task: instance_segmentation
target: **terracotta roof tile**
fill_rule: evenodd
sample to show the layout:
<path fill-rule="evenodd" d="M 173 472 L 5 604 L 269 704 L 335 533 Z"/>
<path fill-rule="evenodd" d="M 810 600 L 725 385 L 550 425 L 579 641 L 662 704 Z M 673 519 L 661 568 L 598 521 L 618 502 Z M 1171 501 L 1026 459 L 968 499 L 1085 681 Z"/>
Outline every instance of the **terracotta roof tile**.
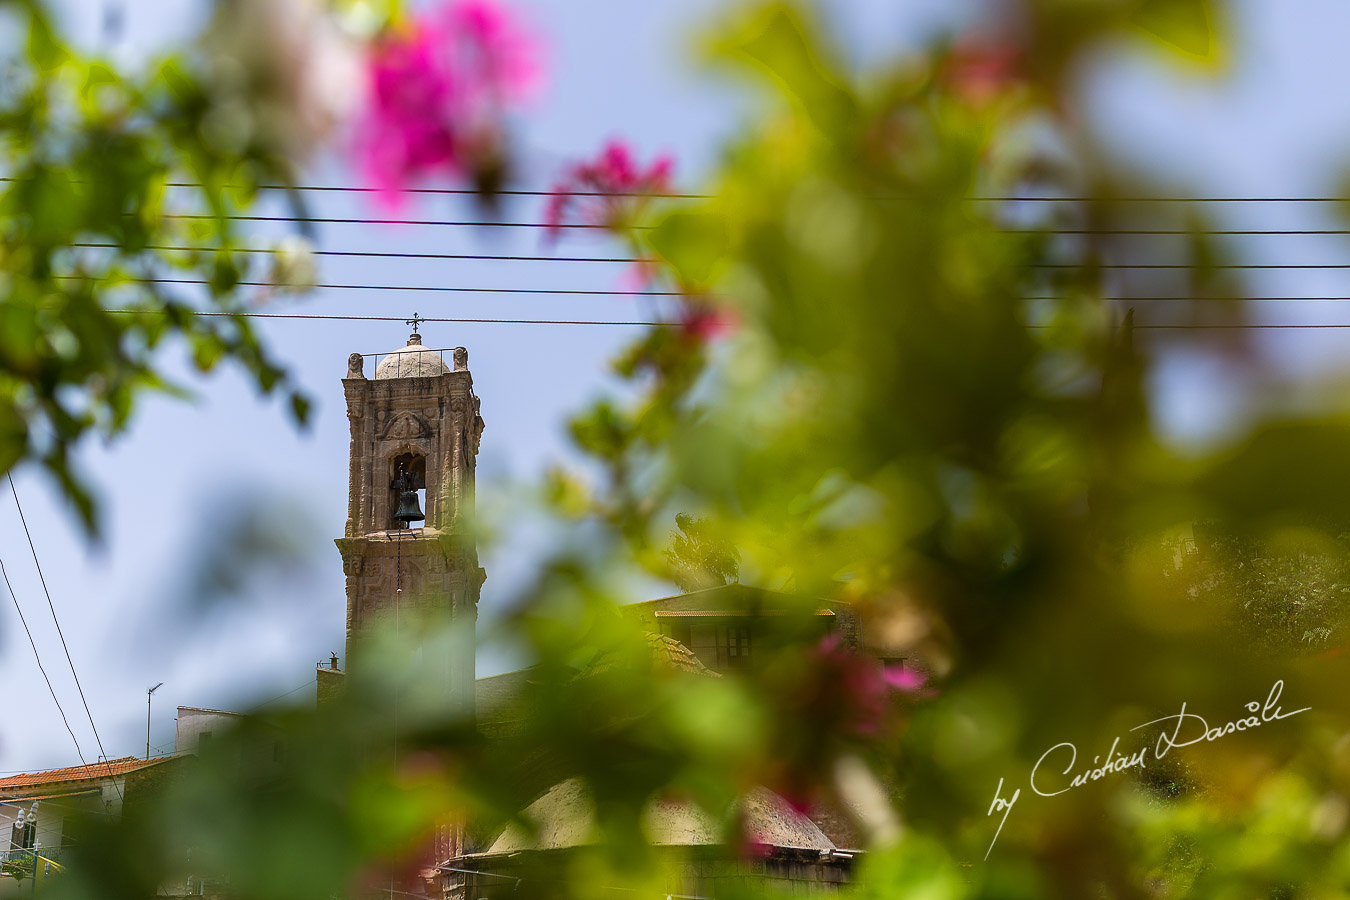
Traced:
<path fill-rule="evenodd" d="M 120 775 L 145 767 L 156 765 L 172 757 L 164 757 L 148 760 L 132 757 L 125 757 L 102 762 L 10 776 L 0 780 L 0 792 L 51 784 L 92 780 Z"/>
<path fill-rule="evenodd" d="M 659 664 L 676 670 L 715 677 L 722 677 L 706 667 L 693 652 L 680 642 L 672 637 L 648 632 L 647 637 L 655 661 Z"/>

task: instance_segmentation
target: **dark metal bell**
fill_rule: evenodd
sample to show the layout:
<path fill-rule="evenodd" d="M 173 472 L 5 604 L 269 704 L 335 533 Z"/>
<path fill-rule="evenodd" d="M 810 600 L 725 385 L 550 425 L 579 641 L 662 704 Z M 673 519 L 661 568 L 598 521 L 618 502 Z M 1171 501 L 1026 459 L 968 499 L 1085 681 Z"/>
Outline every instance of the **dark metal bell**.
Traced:
<path fill-rule="evenodd" d="M 406 525 L 412 522 L 425 520 L 419 504 L 416 490 L 405 490 L 400 493 L 399 506 L 394 518 Z"/>

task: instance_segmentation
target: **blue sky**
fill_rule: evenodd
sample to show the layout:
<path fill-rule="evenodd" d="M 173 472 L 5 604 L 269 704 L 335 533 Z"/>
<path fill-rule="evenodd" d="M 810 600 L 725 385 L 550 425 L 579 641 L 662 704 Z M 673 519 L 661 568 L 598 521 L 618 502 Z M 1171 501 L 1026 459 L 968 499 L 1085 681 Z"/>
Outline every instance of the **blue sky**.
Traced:
<path fill-rule="evenodd" d="M 315 400 L 314 423 L 303 433 L 234 371 L 189 381 L 197 394 L 189 404 L 158 397 L 145 402 L 126 438 L 84 448 L 80 460 L 102 491 L 107 540 L 91 547 L 63 503 L 33 471 L 21 470 L 14 477 L 71 651 L 109 756 L 144 753 L 145 688 L 159 682 L 151 744 L 169 750 L 176 705 L 237 708 L 294 690 L 290 699 L 312 696 L 313 664 L 343 646 L 344 582 L 333 538 L 341 534 L 346 512 L 347 426 L 340 382 L 349 352 L 382 352 L 402 346 L 408 330 L 403 324 L 264 322 L 268 344 Z M 1212 81 L 1141 55 L 1106 54 L 1092 66 L 1080 104 L 1097 137 L 1126 167 L 1161 173 L 1196 194 L 1257 196 L 1331 193 L 1348 167 L 1350 113 L 1338 88 L 1350 74 L 1341 39 L 1350 29 L 1350 8 L 1333 0 L 1278 3 L 1236 3 L 1237 69 Z M 627 136 L 644 156 L 673 152 L 681 182 L 694 188 L 749 107 L 739 88 L 698 69 L 691 50 L 696 26 L 724 4 L 698 0 L 582 0 L 572 3 L 519 3 L 549 45 L 549 86 L 518 128 L 529 182 L 546 185 L 561 161 L 591 154 L 608 136 Z M 466 346 L 487 426 L 480 455 L 480 488 L 535 474 L 569 453 L 562 426 L 566 416 L 606 386 L 606 360 L 632 332 L 623 329 L 441 324 L 423 328 L 429 347 Z M 1202 441 L 1241 428 L 1255 392 L 1274 407 L 1302 402 L 1305 379 L 1340 363 L 1344 350 L 1341 332 L 1300 332 L 1263 338 L 1276 375 L 1261 379 L 1196 353 L 1166 353 L 1155 388 L 1162 422 L 1178 440 Z M 619 319 L 650 313 L 631 298 L 578 298 L 321 291 L 285 306 L 305 313 Z M 78 763 L 8 601 L 0 610 L 0 680 L 23 697 L 20 714 L 0 724 L 0 772 Z M 253 502 L 299 550 L 299 561 L 254 573 L 235 598 L 197 621 L 177 614 L 190 590 L 189 574 L 232 516 Z M 621 270 L 613 266 L 338 260 L 323 266 L 322 281 L 602 289 L 618 286 Z M 914 44 L 945 22 L 979 15 L 980 3 L 841 0 L 823 5 L 851 55 L 862 62 Z M 53 630 L 11 496 L 0 493 L 0 552 L 87 760 L 98 755 Z M 495 234 L 449 228 L 321 226 L 320 248 L 531 254 L 541 249 L 537 233 Z M 506 516 L 503 545 L 487 558 L 482 615 L 489 617 L 524 579 L 544 537 L 524 519 Z M 200 25 L 204 4 L 127 0 L 124 59 L 180 38 Z M 1337 262 L 1345 247 L 1341 238 L 1287 238 L 1252 249 L 1272 262 Z M 1350 287 L 1338 273 L 1274 273 L 1255 289 L 1279 295 L 1350 295 Z M 1258 227 L 1325 222 L 1301 206 L 1224 209 L 1223 216 Z M 78 41 L 98 41 L 102 3 L 66 0 L 59 4 Z M 313 198 L 320 216 L 363 215 L 371 211 L 358 197 L 326 195 Z M 1303 304 L 1268 311 L 1271 321 L 1333 320 L 1337 310 Z M 426 218 L 463 216 L 470 210 L 442 197 L 409 211 Z M 328 184 L 354 183 L 338 162 L 327 161 L 308 180 Z M 584 253 L 613 249 L 570 236 L 562 249 Z M 537 202 L 508 206 L 506 217 L 538 218 Z M 479 659 L 483 674 L 507 664 L 500 656 Z"/>

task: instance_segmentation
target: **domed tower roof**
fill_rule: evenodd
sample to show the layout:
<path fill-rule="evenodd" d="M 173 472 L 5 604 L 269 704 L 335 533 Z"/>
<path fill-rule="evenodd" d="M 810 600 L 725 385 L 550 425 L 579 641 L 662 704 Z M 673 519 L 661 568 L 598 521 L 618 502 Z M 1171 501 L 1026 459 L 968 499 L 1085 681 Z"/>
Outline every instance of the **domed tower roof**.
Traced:
<path fill-rule="evenodd" d="M 414 332 L 409 338 L 408 343 L 403 349 L 387 354 L 377 367 L 375 379 L 382 379 L 437 376 L 450 371 L 437 352 L 423 347 L 420 335 Z"/>
<path fill-rule="evenodd" d="M 532 834 L 520 825 L 510 823 L 487 850 L 488 854 L 571 848 L 593 843 L 597 838 L 594 803 L 590 790 L 580 778 L 572 778 L 555 785 L 525 809 L 521 816 L 534 826 Z M 763 787 L 756 787 L 739 800 L 744 832 L 759 843 L 770 846 L 824 851 L 838 848 L 813 821 L 795 810 L 784 798 Z M 655 845 L 676 846 L 696 846 L 726 843 L 731 836 L 724 834 L 719 819 L 694 804 L 672 800 L 651 799 L 643 809 L 642 824 L 645 838 Z"/>

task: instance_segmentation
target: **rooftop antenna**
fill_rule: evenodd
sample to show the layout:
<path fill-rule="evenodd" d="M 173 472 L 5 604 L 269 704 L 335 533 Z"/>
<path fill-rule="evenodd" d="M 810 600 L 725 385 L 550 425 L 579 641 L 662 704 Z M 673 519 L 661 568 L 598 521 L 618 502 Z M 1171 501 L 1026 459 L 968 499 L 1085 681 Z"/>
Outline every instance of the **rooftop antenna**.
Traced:
<path fill-rule="evenodd" d="M 146 753 L 145 757 L 147 761 L 150 756 L 150 740 L 151 718 L 151 698 L 154 692 L 164 685 L 162 681 L 153 687 L 147 688 L 147 720 L 146 743 Z"/>

